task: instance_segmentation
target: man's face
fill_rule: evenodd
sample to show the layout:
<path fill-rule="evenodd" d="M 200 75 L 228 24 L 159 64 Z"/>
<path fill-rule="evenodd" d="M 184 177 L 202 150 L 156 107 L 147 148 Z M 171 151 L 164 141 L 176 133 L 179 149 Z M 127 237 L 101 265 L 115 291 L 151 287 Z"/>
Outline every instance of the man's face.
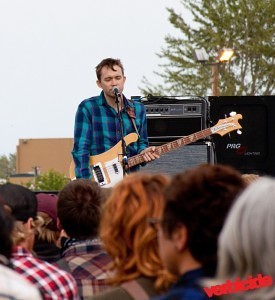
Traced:
<path fill-rule="evenodd" d="M 166 269 L 170 271 L 173 275 L 178 273 L 177 254 L 175 244 L 172 237 L 168 237 L 165 233 L 162 228 L 162 226 L 158 226 L 158 241 L 159 251 L 160 257 Z"/>
<path fill-rule="evenodd" d="M 101 73 L 101 77 L 100 81 L 97 81 L 97 85 L 104 91 L 105 97 L 115 98 L 115 94 L 113 92 L 113 87 L 117 86 L 121 94 L 123 92 L 124 86 L 124 85 L 126 78 L 123 74 L 121 69 L 119 66 L 115 65 L 113 68 L 114 70 L 106 66 L 102 68 Z"/>

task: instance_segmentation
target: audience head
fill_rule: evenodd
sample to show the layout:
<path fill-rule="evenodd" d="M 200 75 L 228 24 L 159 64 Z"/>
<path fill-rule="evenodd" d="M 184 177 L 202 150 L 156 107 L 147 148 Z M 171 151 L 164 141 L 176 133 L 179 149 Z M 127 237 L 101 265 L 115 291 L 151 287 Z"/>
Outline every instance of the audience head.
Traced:
<path fill-rule="evenodd" d="M 102 199 L 102 195 L 100 186 L 97 183 L 87 179 L 80 179 L 69 182 L 60 192 L 59 191 L 57 205 L 57 215 L 60 222 L 61 226 L 69 237 L 81 239 L 96 238 L 98 234 L 101 215 Z"/>
<path fill-rule="evenodd" d="M 118 284 L 144 276 L 156 279 L 156 288 L 159 289 L 165 288 L 167 281 L 165 273 L 158 253 L 157 244 L 157 234 L 155 229 L 148 224 L 148 218 L 157 218 L 161 215 L 163 208 L 163 191 L 168 182 L 168 178 L 162 174 L 133 173 L 126 177 L 114 187 L 110 196 L 105 203 L 101 224 L 100 236 L 104 245 L 106 250 L 113 259 L 113 267 L 114 275 L 110 283 Z"/>
<path fill-rule="evenodd" d="M 15 229 L 13 232 L 13 243 L 16 245 L 24 245 L 28 250 L 32 250 L 34 241 L 35 229 L 41 225 L 41 220 L 37 218 L 37 199 L 34 192 L 25 187 L 16 184 L 8 183 L 0 186 L 0 194 L 3 199 L 5 206 L 6 210 L 14 217 L 15 221 Z"/>
<path fill-rule="evenodd" d="M 0 186 L 0 194 L 2 197 L 5 204 L 9 207 L 14 218 L 18 221 L 26 222 L 30 218 L 36 219 L 37 213 L 37 200 L 34 192 L 33 192 L 27 188 L 16 184 L 8 183 Z"/>
<path fill-rule="evenodd" d="M 38 216 L 40 216 L 43 221 L 43 224 L 40 229 L 39 232 L 38 236 L 41 240 L 46 241 L 51 243 L 55 243 L 57 240 L 59 236 L 59 230 L 57 226 L 57 195 L 55 194 L 39 193 L 37 194 L 36 195 L 38 204 L 37 211 Z"/>
<path fill-rule="evenodd" d="M 219 240 L 219 251 L 218 278 L 223 280 L 240 278 L 245 280 L 249 276 L 255 277 L 259 274 L 268 275 L 275 279 L 275 239 L 274 235 L 275 227 L 275 178 L 261 177 L 249 185 L 242 194 L 238 197 L 229 214 L 222 231 Z M 236 293 L 232 299 L 275 299 L 275 291 L 274 285 L 269 288 L 262 288 L 240 294 L 240 298 Z"/>
<path fill-rule="evenodd" d="M 242 174 L 242 176 L 246 183 L 249 184 L 260 178 L 260 175 L 251 173 L 244 173 L 246 174 Z"/>
<path fill-rule="evenodd" d="M 160 221 L 159 234 L 158 238 L 159 242 L 160 253 L 164 263 L 168 270 L 175 274 L 180 275 L 198 267 L 203 267 L 206 276 L 213 276 L 215 272 L 217 260 L 217 244 L 218 236 L 223 225 L 226 216 L 236 196 L 244 189 L 245 185 L 240 173 L 229 166 L 204 164 L 175 175 L 174 176 L 165 192 L 165 206 L 163 215 Z"/>
<path fill-rule="evenodd" d="M 13 230 L 14 225 L 13 218 L 5 211 L 3 203 L 0 197 L 0 242 L 1 240 L 0 247 L 0 263 L 3 264 L 8 264 L 8 260 L 11 256 L 12 250 L 12 240 L 11 238 Z"/>

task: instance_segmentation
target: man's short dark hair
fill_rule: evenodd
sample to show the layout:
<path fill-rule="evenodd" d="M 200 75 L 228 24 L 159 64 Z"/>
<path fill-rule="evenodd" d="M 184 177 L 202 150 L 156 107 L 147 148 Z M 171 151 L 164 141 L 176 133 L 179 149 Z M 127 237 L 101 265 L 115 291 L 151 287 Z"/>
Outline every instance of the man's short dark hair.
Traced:
<path fill-rule="evenodd" d="M 96 72 L 97 78 L 100 82 L 101 80 L 101 72 L 103 67 L 107 67 L 113 69 L 111 70 L 115 71 L 114 66 L 119 66 L 121 68 L 123 76 L 124 74 L 124 68 L 120 59 L 107 58 L 103 60 L 96 66 Z"/>
<path fill-rule="evenodd" d="M 11 257 L 12 249 L 12 238 L 11 238 L 14 225 L 14 221 L 12 217 L 5 211 L 3 203 L 0 198 L 0 242 L 1 240 L 0 247 L 0 254 L 4 256 L 9 259 Z M 2 262 L 1 258 L 0 260 L 0 264 Z"/>
<path fill-rule="evenodd" d="M 70 182 L 58 193 L 57 210 L 57 215 L 60 221 L 62 227 L 71 238 L 82 238 L 84 239 L 97 237 L 101 214 L 102 199 L 101 188 L 97 183 L 87 179 L 79 179 Z"/>
<path fill-rule="evenodd" d="M 37 199 L 35 193 L 29 189 L 23 186 L 11 183 L 7 183 L 0 186 L 0 194 L 5 204 L 10 207 L 12 216 L 18 221 L 26 222 L 30 218 L 36 219 L 37 213 Z"/>
<path fill-rule="evenodd" d="M 179 224 L 184 224 L 187 229 L 187 246 L 193 257 L 205 267 L 215 268 L 217 261 L 217 244 L 218 236 L 221 230 L 228 212 L 237 195 L 245 188 L 245 183 L 238 171 L 228 166 L 203 164 L 197 167 L 175 175 L 171 181 L 165 192 L 165 206 L 163 218 L 163 229 L 166 235 L 170 236 L 174 229 Z"/>

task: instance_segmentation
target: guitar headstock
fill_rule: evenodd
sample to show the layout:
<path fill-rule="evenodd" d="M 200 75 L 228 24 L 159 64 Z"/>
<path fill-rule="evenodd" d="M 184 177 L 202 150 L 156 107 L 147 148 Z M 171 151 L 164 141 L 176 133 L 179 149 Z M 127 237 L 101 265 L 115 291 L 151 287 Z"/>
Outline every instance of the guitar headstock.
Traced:
<path fill-rule="evenodd" d="M 216 133 L 222 136 L 229 133 L 230 132 L 241 129 L 242 128 L 238 121 L 243 118 L 241 114 L 232 113 L 229 115 L 231 116 L 224 119 L 220 119 L 212 128 L 211 126 L 212 133 Z"/>

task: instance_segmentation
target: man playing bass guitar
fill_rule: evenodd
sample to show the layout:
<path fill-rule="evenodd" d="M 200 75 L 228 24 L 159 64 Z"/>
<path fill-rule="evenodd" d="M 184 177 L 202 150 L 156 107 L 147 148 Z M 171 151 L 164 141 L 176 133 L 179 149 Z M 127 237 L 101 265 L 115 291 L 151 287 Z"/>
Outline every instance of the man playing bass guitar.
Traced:
<path fill-rule="evenodd" d="M 92 166 L 90 158 L 108 151 L 122 140 L 124 136 L 130 133 L 136 133 L 138 137 L 137 141 L 130 141 L 126 148 L 126 157 L 130 157 L 138 154 L 143 154 L 145 163 L 160 157 L 155 151 L 155 147 L 148 147 L 146 115 L 145 109 L 143 104 L 137 101 L 132 101 L 126 98 L 122 93 L 126 79 L 123 66 L 119 59 L 107 58 L 99 63 L 96 67 L 97 85 L 102 90 L 100 95 L 83 100 L 79 105 L 75 116 L 74 137 L 74 144 L 72 152 L 73 160 L 74 178 L 87 178 L 92 179 L 97 176 L 96 180 L 103 186 L 106 179 L 101 173 L 101 166 Z M 110 163 L 110 172 L 117 173 L 121 172 L 115 164 Z M 130 171 L 134 171 L 138 169 L 140 164 L 130 169 Z M 116 153 L 121 156 L 124 153 Z M 122 151 L 121 147 L 118 152 Z"/>

